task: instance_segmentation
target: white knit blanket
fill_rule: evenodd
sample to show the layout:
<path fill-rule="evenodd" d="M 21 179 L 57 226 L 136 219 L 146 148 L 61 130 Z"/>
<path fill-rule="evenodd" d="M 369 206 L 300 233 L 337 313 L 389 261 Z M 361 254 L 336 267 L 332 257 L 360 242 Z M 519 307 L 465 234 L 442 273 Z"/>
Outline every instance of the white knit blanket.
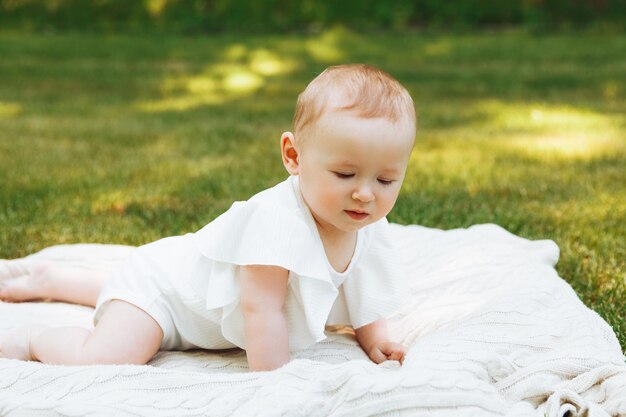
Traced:
<path fill-rule="evenodd" d="M 0 416 L 82 415 L 177 416 L 480 416 L 626 416 L 626 364 L 613 330 L 594 312 L 585 307 L 568 284 L 559 277 L 553 267 L 558 258 L 558 247 L 551 241 L 529 241 L 516 236 L 495 225 L 480 225 L 469 228 L 444 231 L 422 227 L 392 225 L 409 268 L 412 302 L 389 319 L 392 336 L 410 347 L 403 367 L 395 361 L 377 365 L 368 360 L 350 332 L 328 330 L 328 339 L 306 350 L 294 353 L 291 362 L 274 372 L 248 373 L 244 352 L 239 350 L 212 352 L 160 352 L 147 366 L 52 366 L 39 363 L 0 359 Z M 57 303 L 0 303 L 0 328 L 29 323 L 91 326 L 91 308 Z M 110 269 L 133 249 L 127 246 L 78 244 L 51 247 L 24 259 L 54 259 L 83 267 Z M 0 261 L 0 274 L 7 269 L 8 261 Z"/>

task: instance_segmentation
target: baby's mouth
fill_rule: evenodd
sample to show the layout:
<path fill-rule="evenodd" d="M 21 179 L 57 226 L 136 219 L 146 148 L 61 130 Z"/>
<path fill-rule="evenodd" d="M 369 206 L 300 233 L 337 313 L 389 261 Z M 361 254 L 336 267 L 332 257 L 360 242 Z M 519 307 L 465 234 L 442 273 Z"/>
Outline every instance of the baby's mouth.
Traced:
<path fill-rule="evenodd" d="M 345 210 L 346 214 L 355 220 L 362 220 L 369 216 L 369 213 L 364 212 L 360 212 L 348 210 Z"/>

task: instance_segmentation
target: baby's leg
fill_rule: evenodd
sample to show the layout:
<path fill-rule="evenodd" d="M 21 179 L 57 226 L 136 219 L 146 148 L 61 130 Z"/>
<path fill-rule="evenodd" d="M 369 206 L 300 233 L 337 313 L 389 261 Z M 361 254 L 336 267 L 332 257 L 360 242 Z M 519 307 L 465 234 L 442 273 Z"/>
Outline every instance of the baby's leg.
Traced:
<path fill-rule="evenodd" d="M 21 275 L 16 275 L 0 281 L 0 300 L 14 302 L 41 300 L 47 299 L 95 307 L 99 293 L 109 277 L 109 273 L 69 267 L 50 262 L 39 262 L 21 272 Z"/>
<path fill-rule="evenodd" d="M 112 300 L 93 331 L 78 327 L 54 328 L 35 326 L 14 330 L 0 335 L 0 357 L 25 360 L 37 360 L 43 363 L 69 365 L 107 364 L 146 364 L 158 351 L 164 336 L 161 328 L 153 318 L 138 307 L 120 300 Z"/>

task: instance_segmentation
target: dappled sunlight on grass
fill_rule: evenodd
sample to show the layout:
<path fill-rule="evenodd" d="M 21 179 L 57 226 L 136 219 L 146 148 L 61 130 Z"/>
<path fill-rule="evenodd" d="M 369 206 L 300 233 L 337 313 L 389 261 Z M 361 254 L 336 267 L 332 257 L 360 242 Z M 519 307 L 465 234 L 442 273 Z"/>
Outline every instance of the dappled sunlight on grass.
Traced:
<path fill-rule="evenodd" d="M 249 52 L 249 47 L 241 43 L 236 43 L 225 47 L 220 55 L 221 55 L 223 61 L 239 61 L 245 59 Z"/>
<path fill-rule="evenodd" d="M 147 12 L 148 10 L 149 15 L 153 17 L 157 17 L 161 15 L 167 5 L 167 0 L 144 0 L 144 2 Z"/>
<path fill-rule="evenodd" d="M 264 79 L 250 71 L 244 65 L 231 65 L 224 71 L 223 66 L 209 66 L 202 74 L 190 76 L 181 76 L 167 79 L 162 82 L 162 90 L 164 98 L 156 100 L 146 100 L 135 104 L 138 109 L 145 112 L 184 111 L 205 105 L 214 105 L 223 103 L 229 100 L 246 95 L 261 87 L 264 83 Z"/>
<path fill-rule="evenodd" d="M 249 93 L 257 90 L 264 85 L 265 81 L 263 77 L 245 69 L 236 69 L 224 76 L 222 83 L 224 90 L 234 94 L 239 93 Z"/>
<path fill-rule="evenodd" d="M 588 109 L 565 105 L 551 105 L 543 103 L 523 103 L 489 99 L 487 100 L 449 102 L 443 107 L 440 103 L 426 109 L 434 114 L 429 122 L 435 126 L 428 126 L 423 134 L 428 138 L 434 138 L 440 141 L 461 140 L 491 140 L 491 146 L 518 153 L 527 157 L 543 161 L 562 160 L 591 160 L 626 153 L 626 142 L 622 126 L 625 122 L 625 116 L 617 114 L 596 112 Z"/>
<path fill-rule="evenodd" d="M 626 153 L 626 144 L 617 137 L 607 137 L 597 136 L 593 137 L 591 133 L 580 133 L 578 134 L 546 135 L 531 135 L 516 137 L 508 142 L 508 146 L 516 150 L 522 151 L 526 156 L 542 160 L 548 161 L 556 159 L 575 160 L 590 160 L 610 156 L 621 153 Z"/>
<path fill-rule="evenodd" d="M 336 28 L 328 30 L 322 33 L 321 36 L 305 41 L 305 49 L 313 59 L 321 63 L 331 64 L 339 62 L 346 59 L 346 55 L 340 45 L 343 40 L 350 35 L 348 31 L 340 27 L 336 27 Z"/>
<path fill-rule="evenodd" d="M 197 76 L 195 77 L 190 77 L 180 82 L 187 90 L 191 94 L 200 96 L 203 95 L 209 95 L 215 92 L 219 87 L 219 83 L 214 79 L 204 76 Z M 173 89 L 177 88 L 177 82 L 167 81 L 165 84 L 167 89 Z"/>
<path fill-rule="evenodd" d="M 523 152 L 526 156 L 543 160 L 559 159 L 572 160 L 590 160 L 626 152 L 626 143 L 619 126 L 620 119 L 617 115 L 603 114 L 570 106 L 552 106 L 536 104 L 515 104 L 501 107 L 493 112 L 495 127 L 504 131 L 508 130 L 517 131 L 528 131 L 528 134 L 513 135 L 504 143 L 499 140 L 499 145 L 504 145 Z"/>
<path fill-rule="evenodd" d="M 418 192 L 423 189 L 437 187 L 462 186 L 467 188 L 469 192 L 473 194 L 484 184 L 488 184 L 493 174 L 495 159 L 493 153 L 486 152 L 480 148 L 461 144 L 457 141 L 441 144 L 435 141 L 423 141 L 418 143 L 411 156 L 403 188 L 404 193 Z"/>
<path fill-rule="evenodd" d="M 265 86 L 269 77 L 290 73 L 298 67 L 293 59 L 282 57 L 268 49 L 260 48 L 250 50 L 242 44 L 235 44 L 226 48 L 222 55 L 225 59 L 209 65 L 199 74 L 178 76 L 167 78 L 161 83 L 161 90 L 163 98 L 155 100 L 146 100 L 136 103 L 135 107 L 144 112 L 184 111 L 207 105 L 217 105 L 230 101 L 244 98 L 256 92 Z"/>
<path fill-rule="evenodd" d="M 272 76 L 289 73 L 295 70 L 297 66 L 295 61 L 282 56 L 267 49 L 255 49 L 250 54 L 250 69 L 254 72 L 263 76 Z"/>
<path fill-rule="evenodd" d="M 21 105 L 17 103 L 4 102 L 0 101 L 0 118 L 12 118 L 17 116 L 21 113 L 22 109 Z"/>
<path fill-rule="evenodd" d="M 577 107 L 565 105 L 553 105 L 541 103 L 522 103 L 491 99 L 477 101 L 471 104 L 471 111 L 486 115 L 485 123 L 487 128 L 499 129 L 505 132 L 573 132 L 603 130 L 617 126 L 617 122 L 612 116 Z"/>

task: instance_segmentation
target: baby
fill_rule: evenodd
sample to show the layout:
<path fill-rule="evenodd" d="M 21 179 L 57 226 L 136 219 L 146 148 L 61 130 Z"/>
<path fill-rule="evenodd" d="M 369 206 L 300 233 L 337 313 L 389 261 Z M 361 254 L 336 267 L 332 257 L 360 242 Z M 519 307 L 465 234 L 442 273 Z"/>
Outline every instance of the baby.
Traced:
<path fill-rule="evenodd" d="M 389 75 L 368 65 L 342 65 L 328 68 L 308 85 L 298 98 L 292 132 L 283 133 L 280 140 L 282 161 L 290 177 L 244 202 L 235 202 L 230 209 L 196 233 L 169 237 L 140 247 L 110 276 L 44 262 L 22 269 L 15 264 L 12 279 L 1 281 L 0 298 L 6 301 L 49 299 L 95 306 L 94 328 L 29 326 L 0 334 L 0 356 L 56 364 L 146 364 L 159 350 L 220 349 L 238 347 L 245 349 L 251 371 L 273 370 L 289 362 L 291 350 L 301 349 L 325 338 L 325 325 L 352 325 L 360 345 L 375 364 L 390 360 L 404 361 L 405 346 L 390 340 L 385 318 L 400 307 L 408 295 L 405 277 L 387 230 L 386 216 L 393 207 L 398 196 L 415 139 L 416 117 L 412 100 L 405 88 Z"/>

